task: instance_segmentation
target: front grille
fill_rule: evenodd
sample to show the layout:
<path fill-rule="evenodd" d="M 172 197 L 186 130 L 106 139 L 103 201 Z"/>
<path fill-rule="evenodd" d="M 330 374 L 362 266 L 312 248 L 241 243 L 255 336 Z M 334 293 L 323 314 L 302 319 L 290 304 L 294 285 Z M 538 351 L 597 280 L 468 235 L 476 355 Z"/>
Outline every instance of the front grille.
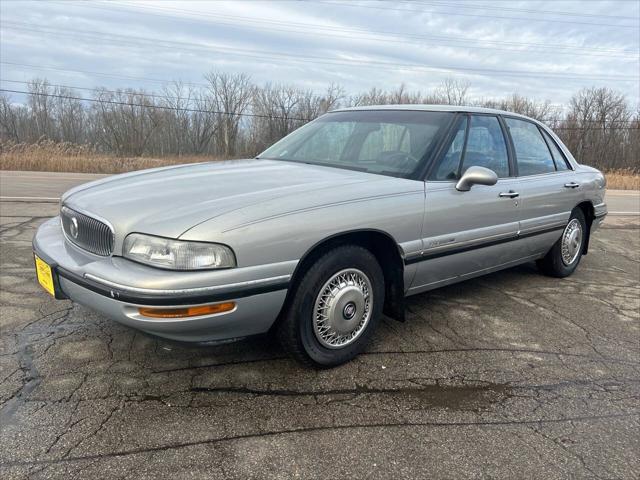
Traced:
<path fill-rule="evenodd" d="M 106 256 L 110 256 L 113 250 L 114 233 L 110 227 L 104 223 L 91 217 L 73 210 L 63 205 L 61 213 L 62 226 L 68 240 L 81 248 L 97 255 Z"/>

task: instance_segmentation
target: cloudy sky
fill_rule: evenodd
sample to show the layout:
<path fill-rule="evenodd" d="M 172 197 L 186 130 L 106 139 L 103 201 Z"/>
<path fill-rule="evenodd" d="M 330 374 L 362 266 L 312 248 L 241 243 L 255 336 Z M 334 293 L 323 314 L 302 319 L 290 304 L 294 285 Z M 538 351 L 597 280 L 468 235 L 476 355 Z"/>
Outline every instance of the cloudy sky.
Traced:
<path fill-rule="evenodd" d="M 46 78 L 52 83 L 82 88 L 142 87 L 150 91 L 161 89 L 163 82 L 176 79 L 201 85 L 205 71 L 247 72 L 256 83 L 283 82 L 321 91 L 331 82 L 342 84 L 349 94 L 376 87 L 391 89 L 404 82 L 410 90 L 431 89 L 449 76 L 470 83 L 473 97 L 500 97 L 515 92 L 558 103 L 566 102 L 580 87 L 607 86 L 624 92 L 633 106 L 639 103 L 640 1 L 561 1 L 452 0 L 416 1 L 279 0 L 259 1 L 46 1 L 0 0 L 1 89 L 25 90 L 24 82 L 35 77 Z M 79 90 L 86 97 L 92 92 Z"/>

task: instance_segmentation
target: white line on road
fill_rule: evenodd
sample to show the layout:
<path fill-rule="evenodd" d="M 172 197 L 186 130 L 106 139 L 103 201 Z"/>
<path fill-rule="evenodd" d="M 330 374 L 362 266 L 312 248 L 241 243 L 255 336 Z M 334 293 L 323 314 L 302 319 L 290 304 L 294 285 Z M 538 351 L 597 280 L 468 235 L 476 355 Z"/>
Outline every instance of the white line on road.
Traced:
<path fill-rule="evenodd" d="M 630 215 L 628 216 L 635 215 L 640 215 L 640 212 L 635 212 L 621 211 L 623 212 L 615 211 L 611 211 L 613 212 L 608 212 L 608 215 Z"/>
<path fill-rule="evenodd" d="M 59 201 L 61 197 L 26 197 L 4 196 L 0 196 L 0 201 Z"/>
<path fill-rule="evenodd" d="M 26 175 L 4 175 L 4 178 L 9 178 L 14 179 L 16 178 L 29 180 L 32 179 L 38 179 L 55 180 L 59 179 L 68 180 L 85 180 L 90 181 L 95 179 L 98 177 L 107 176 L 103 174 L 85 174 L 88 176 L 66 176 L 62 175 L 50 176 Z"/>

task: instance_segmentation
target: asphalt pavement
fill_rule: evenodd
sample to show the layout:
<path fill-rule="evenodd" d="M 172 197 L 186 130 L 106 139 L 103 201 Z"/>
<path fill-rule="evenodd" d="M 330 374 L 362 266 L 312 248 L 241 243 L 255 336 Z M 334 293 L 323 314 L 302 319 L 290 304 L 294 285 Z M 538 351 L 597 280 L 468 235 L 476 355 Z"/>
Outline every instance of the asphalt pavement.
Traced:
<path fill-rule="evenodd" d="M 307 370 L 292 362 L 268 336 L 216 347 L 203 347 L 170 342 L 124 327 L 69 301 L 54 301 L 35 281 L 30 241 L 37 226 L 58 211 L 55 201 L 5 200 L 0 205 L 0 478 L 259 478 L 640 478 L 640 217 L 608 216 L 604 228 L 595 233 L 590 251 L 571 278 L 555 279 L 540 275 L 533 265 L 526 265 L 409 298 L 405 324 L 385 318 L 366 352 L 347 365 L 327 371 Z M 60 191 L 87 177 L 51 181 L 48 173 L 43 187 L 36 173 L 15 178 L 2 172 L 2 196 L 56 198 Z"/>

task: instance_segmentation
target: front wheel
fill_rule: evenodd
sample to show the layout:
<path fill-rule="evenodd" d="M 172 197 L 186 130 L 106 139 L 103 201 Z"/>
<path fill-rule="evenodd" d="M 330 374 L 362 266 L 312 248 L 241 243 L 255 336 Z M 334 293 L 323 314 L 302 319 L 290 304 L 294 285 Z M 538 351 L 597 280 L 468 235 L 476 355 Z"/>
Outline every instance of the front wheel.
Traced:
<path fill-rule="evenodd" d="M 293 297 L 278 327 L 277 333 L 281 344 L 293 357 L 305 365 L 322 368 L 337 366 L 350 360 L 363 350 L 381 317 L 384 300 L 384 276 L 382 270 L 373 254 L 364 248 L 353 245 L 343 245 L 325 253 L 307 270 L 293 292 Z"/>
<path fill-rule="evenodd" d="M 560 278 L 571 275 L 577 267 L 581 259 L 586 235 L 586 222 L 582 210 L 578 208 L 573 211 L 560 239 L 554 245 L 546 255 L 545 257 L 537 262 L 538 266 L 542 272 L 548 275 Z"/>

